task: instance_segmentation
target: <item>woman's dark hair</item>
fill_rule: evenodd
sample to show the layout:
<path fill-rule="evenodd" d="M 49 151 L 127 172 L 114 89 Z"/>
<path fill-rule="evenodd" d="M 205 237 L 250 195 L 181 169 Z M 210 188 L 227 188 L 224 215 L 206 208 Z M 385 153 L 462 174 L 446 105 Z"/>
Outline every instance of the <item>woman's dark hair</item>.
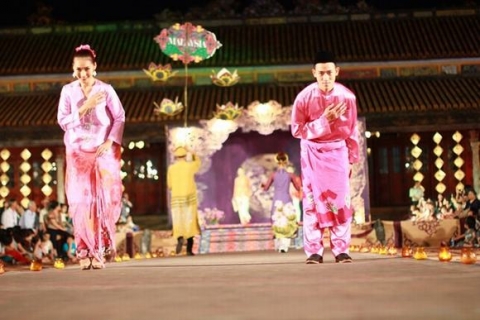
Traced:
<path fill-rule="evenodd" d="M 56 209 L 59 206 L 59 202 L 55 200 L 53 200 L 49 202 L 47 208 L 48 208 L 48 212 L 49 211 Z"/>
<path fill-rule="evenodd" d="M 92 62 L 95 63 L 96 63 L 96 52 L 92 49 L 91 49 L 89 45 L 81 45 L 76 48 L 75 49 L 73 56 L 73 58 L 91 58 Z"/>

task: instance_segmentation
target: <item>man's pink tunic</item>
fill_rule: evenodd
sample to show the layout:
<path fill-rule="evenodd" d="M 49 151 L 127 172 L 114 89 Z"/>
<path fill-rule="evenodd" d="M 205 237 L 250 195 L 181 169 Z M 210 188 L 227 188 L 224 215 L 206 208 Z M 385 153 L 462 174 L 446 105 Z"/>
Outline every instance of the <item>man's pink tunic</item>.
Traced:
<path fill-rule="evenodd" d="M 64 86 L 61 93 L 58 109 L 58 122 L 61 128 L 65 131 L 64 138 L 67 166 L 65 187 L 68 203 L 74 226 L 74 234 L 79 257 L 92 256 L 103 262 L 103 255 L 106 249 L 115 250 L 115 224 L 120 216 L 122 187 L 120 172 L 120 148 L 122 141 L 125 119 L 125 111 L 114 89 L 109 85 L 97 79 L 91 91 L 91 95 L 101 91 L 106 92 L 106 101 L 80 118 L 78 110 L 87 99 L 82 91 L 78 80 Z M 110 150 L 99 157 L 95 154 L 98 147 L 108 139 L 114 142 Z"/>
<path fill-rule="evenodd" d="M 326 94 L 320 90 L 317 83 L 312 83 L 300 92 L 297 96 L 293 106 L 291 129 L 293 136 L 301 139 L 301 151 L 302 183 L 304 191 L 304 232 L 306 239 L 305 243 L 307 254 L 320 253 L 323 249 L 318 247 L 324 228 L 331 227 L 331 232 L 349 237 L 348 230 L 352 215 L 352 210 L 350 201 L 349 178 L 350 164 L 358 162 L 358 141 L 356 125 L 357 117 L 356 97 L 351 91 L 339 83 L 335 83 L 334 88 Z M 345 102 L 347 109 L 344 115 L 330 123 L 323 115 L 325 108 L 332 104 L 336 105 L 340 102 Z M 348 252 L 348 248 L 344 248 L 347 242 L 344 238 L 334 251 L 334 254 Z"/>

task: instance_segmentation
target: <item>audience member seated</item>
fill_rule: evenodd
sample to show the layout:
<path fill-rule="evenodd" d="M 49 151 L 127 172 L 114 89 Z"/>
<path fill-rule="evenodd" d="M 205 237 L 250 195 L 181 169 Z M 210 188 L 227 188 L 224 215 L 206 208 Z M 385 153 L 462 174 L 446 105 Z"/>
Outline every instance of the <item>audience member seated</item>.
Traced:
<path fill-rule="evenodd" d="M 78 260 L 76 257 L 76 246 L 73 235 L 69 235 L 67 238 L 66 242 L 63 244 L 63 248 L 64 254 L 66 258 L 66 262 L 76 263 Z"/>
<path fill-rule="evenodd" d="M 63 250 L 63 245 L 70 234 L 66 230 L 66 228 L 62 225 L 61 220 L 60 209 L 60 205 L 57 201 L 53 200 L 48 205 L 48 212 L 45 218 L 45 223 L 47 231 L 50 235 L 50 241 L 52 242 L 58 258 L 65 258 Z"/>
<path fill-rule="evenodd" d="M 43 233 L 41 239 L 39 238 L 40 241 L 37 241 L 35 248 L 35 258 L 40 260 L 45 263 L 53 263 L 57 254 L 53 244 L 51 240 L 50 239 L 50 234 L 48 233 Z"/>
<path fill-rule="evenodd" d="M 35 231 L 35 233 L 38 232 L 39 224 L 39 220 L 37 212 L 37 206 L 35 202 L 33 201 L 29 201 L 28 208 L 21 216 L 19 222 L 19 226 L 23 229 L 29 229 Z"/>
<path fill-rule="evenodd" d="M 4 255 L 8 256 L 12 258 L 12 263 L 27 264 L 31 263 L 29 257 L 28 259 L 28 254 L 25 254 L 18 249 L 18 245 L 15 241 L 13 235 L 13 228 L 8 228 L 4 234 L 2 234 L 2 238 L 0 239 L 4 248 Z"/>
<path fill-rule="evenodd" d="M 467 200 L 464 207 L 464 211 L 466 211 L 466 216 L 472 216 L 476 218 L 478 218 L 480 207 L 480 200 L 478 200 L 476 191 L 472 188 L 465 191 L 467 191 Z"/>
<path fill-rule="evenodd" d="M 474 217 L 472 216 L 468 216 L 465 220 L 465 224 L 464 226 L 466 230 L 465 233 L 462 234 L 456 237 L 451 239 L 451 245 L 454 247 L 472 247 L 478 244 L 477 242 L 476 221 Z"/>
<path fill-rule="evenodd" d="M 18 225 L 19 216 L 18 211 L 19 213 L 19 206 L 16 200 L 16 199 L 11 198 L 8 202 L 5 202 L 5 209 L 1 217 L 1 222 L 2 228 L 7 229 L 12 228 Z"/>
<path fill-rule="evenodd" d="M 60 217 L 61 215 L 61 223 L 62 225 L 69 234 L 74 234 L 73 227 L 73 222 L 71 217 L 70 216 L 69 211 L 68 213 L 69 208 L 67 204 L 61 204 Z"/>

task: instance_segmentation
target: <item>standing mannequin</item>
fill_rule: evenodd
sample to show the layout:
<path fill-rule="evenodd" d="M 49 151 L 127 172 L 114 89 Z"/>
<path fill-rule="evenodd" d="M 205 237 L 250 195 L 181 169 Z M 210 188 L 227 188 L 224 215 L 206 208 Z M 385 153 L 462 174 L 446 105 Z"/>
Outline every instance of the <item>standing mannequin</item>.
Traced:
<path fill-rule="evenodd" d="M 242 225 L 248 224 L 252 218 L 249 212 L 250 204 L 250 198 L 252 194 L 250 180 L 246 174 L 244 169 L 240 167 L 237 171 L 237 176 L 234 181 L 234 189 L 232 201 L 232 204 L 234 212 L 238 212 L 239 218 Z"/>

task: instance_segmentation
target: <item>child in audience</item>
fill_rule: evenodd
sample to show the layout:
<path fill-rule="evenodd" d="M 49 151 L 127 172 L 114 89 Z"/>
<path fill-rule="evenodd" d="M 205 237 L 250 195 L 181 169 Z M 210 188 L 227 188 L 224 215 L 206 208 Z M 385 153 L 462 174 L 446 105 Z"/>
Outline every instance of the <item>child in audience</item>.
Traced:
<path fill-rule="evenodd" d="M 476 221 L 473 216 L 467 216 L 465 222 L 465 227 L 466 229 L 465 233 L 454 238 L 451 241 L 455 247 L 472 247 L 476 245 L 477 243 Z"/>
<path fill-rule="evenodd" d="M 68 260 L 66 261 L 70 262 L 75 263 L 77 262 L 76 253 L 76 245 L 74 241 L 74 237 L 71 235 L 69 235 L 66 240 L 66 241 L 63 245 L 63 250 Z"/>
<path fill-rule="evenodd" d="M 50 234 L 45 232 L 42 236 L 42 240 L 40 246 L 41 246 L 42 254 L 42 262 L 53 262 L 55 258 L 56 254 L 52 241 L 50 239 Z"/>

